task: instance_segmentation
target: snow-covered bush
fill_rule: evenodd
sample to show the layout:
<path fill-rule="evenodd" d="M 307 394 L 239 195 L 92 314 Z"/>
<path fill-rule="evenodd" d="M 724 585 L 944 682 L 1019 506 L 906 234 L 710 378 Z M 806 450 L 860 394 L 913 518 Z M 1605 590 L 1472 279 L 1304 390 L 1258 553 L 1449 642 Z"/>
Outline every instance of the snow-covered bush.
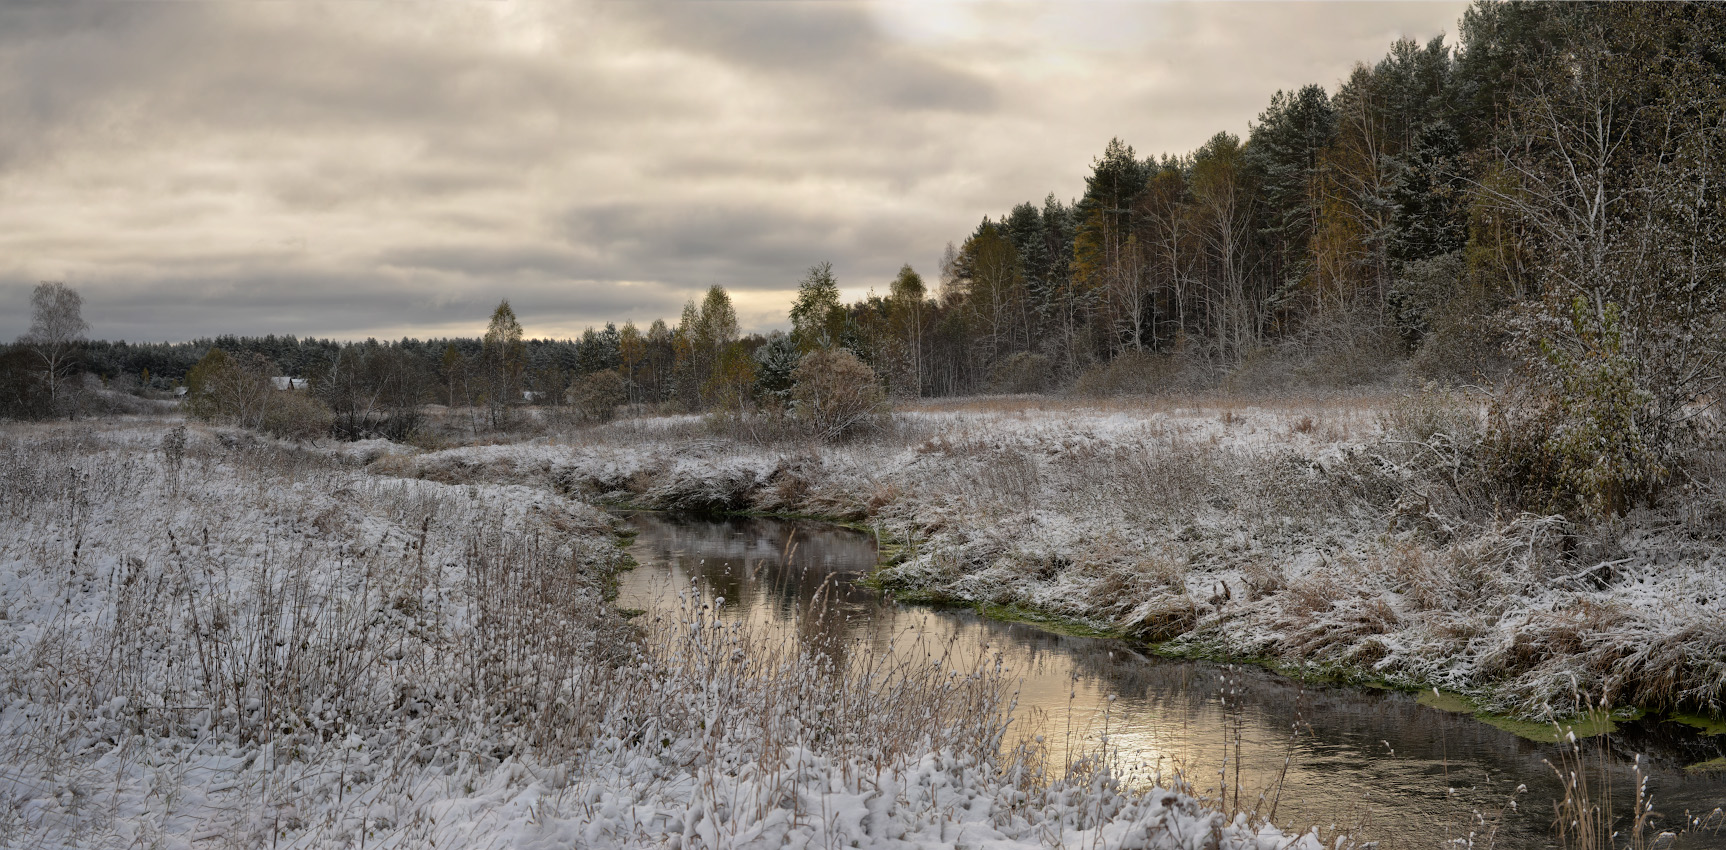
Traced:
<path fill-rule="evenodd" d="M 290 440 L 316 440 L 330 435 L 335 417 L 329 407 L 320 400 L 302 390 L 275 391 L 260 418 L 259 427 L 264 433 Z"/>
<path fill-rule="evenodd" d="M 1637 381 L 1638 365 L 1627 345 L 1617 306 L 1608 304 L 1599 312 L 1577 297 L 1563 323 L 1541 322 L 1534 316 L 1523 329 L 1522 342 L 1527 359 L 1524 372 L 1495 397 L 1483 457 L 1488 472 L 1505 485 L 1520 504 L 1530 510 L 1565 514 L 1581 521 L 1622 514 L 1654 494 L 1673 472 L 1685 447 L 1675 422 L 1662 422 L 1661 409 L 1671 403 Z"/>
<path fill-rule="evenodd" d="M 886 399 L 875 371 L 847 350 L 839 349 L 821 349 L 804 355 L 792 373 L 793 385 L 791 392 L 795 415 L 808 426 L 811 435 L 822 441 L 836 441 L 873 425 L 886 411 Z"/>

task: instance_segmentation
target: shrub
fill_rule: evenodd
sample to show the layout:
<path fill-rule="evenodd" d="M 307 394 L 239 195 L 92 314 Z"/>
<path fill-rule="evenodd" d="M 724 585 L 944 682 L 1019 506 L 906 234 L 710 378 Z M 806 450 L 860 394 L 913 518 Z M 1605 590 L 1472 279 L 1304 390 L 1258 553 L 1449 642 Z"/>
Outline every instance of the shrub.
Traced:
<path fill-rule="evenodd" d="M 1181 364 L 1174 356 L 1148 353 L 1126 353 L 1089 369 L 1080 376 L 1075 386 L 1075 392 L 1081 395 L 1099 397 L 1126 395 L 1148 395 L 1168 388 L 1175 382 L 1181 371 Z"/>
<path fill-rule="evenodd" d="M 1033 352 L 1017 352 L 995 364 L 990 373 L 990 387 L 993 392 L 1017 394 L 1045 392 L 1053 386 L 1056 380 L 1055 365 L 1047 355 Z"/>
<path fill-rule="evenodd" d="M 1490 317 L 1502 306 L 1502 300 L 1493 298 L 1490 286 L 1468 268 L 1460 251 L 1406 264 L 1391 287 L 1390 300 L 1399 337 L 1414 355 L 1410 368 L 1424 378 L 1449 382 L 1470 381 L 1502 374 L 1507 364 L 1503 353 L 1504 333 Z"/>
<path fill-rule="evenodd" d="M 887 408 L 885 396 L 875 372 L 848 350 L 815 350 L 803 356 L 793 374 L 792 396 L 795 416 L 805 424 L 812 436 L 825 441 L 834 441 L 874 425 Z"/>
<path fill-rule="evenodd" d="M 1434 383 L 1427 383 L 1418 392 L 1399 394 L 1379 417 L 1381 427 L 1391 439 L 1426 444 L 1439 437 L 1443 437 L 1463 446 L 1478 441 L 1480 428 L 1477 403 L 1454 391 L 1445 389 Z"/>
<path fill-rule="evenodd" d="M 566 393 L 566 402 L 573 406 L 578 417 L 584 421 L 597 422 L 609 421 L 614 417 L 616 407 L 627 400 L 626 384 L 620 374 L 610 369 L 591 373 L 573 381 Z"/>
<path fill-rule="evenodd" d="M 55 414 L 53 400 L 45 375 L 35 354 L 23 346 L 2 346 L 0 350 L 0 416 L 22 419 L 45 419 Z"/>
<path fill-rule="evenodd" d="M 189 414 L 201 419 L 216 421 L 228 421 L 247 427 L 257 427 L 272 392 L 270 377 L 274 370 L 262 358 L 255 355 L 243 360 L 227 354 L 220 349 L 213 348 L 188 372 L 185 408 Z"/>
<path fill-rule="evenodd" d="M 1625 350 L 1617 307 L 1610 304 L 1598 312 L 1579 297 L 1573 303 L 1565 334 L 1571 344 L 1554 342 L 1558 334 L 1546 335 L 1515 380 L 1506 383 L 1490 406 L 1488 434 L 1482 447 L 1488 467 L 1525 508 L 1597 519 L 1623 512 L 1652 495 L 1663 484 L 1675 463 L 1676 441 L 1648 432 L 1655 423 L 1653 394 L 1635 379 L 1635 363 Z"/>
<path fill-rule="evenodd" d="M 330 435 L 334 422 L 334 415 L 330 408 L 322 402 L 301 391 L 288 390 L 274 393 L 261 415 L 260 428 L 267 433 L 287 439 L 299 440 L 312 440 Z"/>

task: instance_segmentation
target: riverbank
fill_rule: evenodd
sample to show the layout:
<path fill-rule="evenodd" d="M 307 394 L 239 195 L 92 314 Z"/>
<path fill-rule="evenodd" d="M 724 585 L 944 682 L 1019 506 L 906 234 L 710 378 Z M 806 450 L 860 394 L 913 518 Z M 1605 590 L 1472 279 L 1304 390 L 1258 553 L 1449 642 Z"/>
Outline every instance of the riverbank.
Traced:
<path fill-rule="evenodd" d="M 870 527 L 899 550 L 878 579 L 896 592 L 1055 617 L 1185 655 L 1259 660 L 1295 673 L 1459 694 L 1480 710 L 1521 719 L 1583 715 L 1594 704 L 1718 715 L 1726 689 L 1726 464 L 1706 456 L 1653 508 L 1594 529 L 1467 502 L 1447 463 L 1459 433 L 1479 424 L 1466 399 L 1427 397 L 1245 403 L 1217 400 L 1159 401 L 1069 411 L 1047 403 L 995 402 L 904 411 L 882 432 L 846 445 L 757 444 L 692 417 L 631 420 L 526 444 L 470 447 L 379 460 L 397 474 L 453 481 L 538 481 L 584 498 L 675 510 L 829 516 Z"/>
<path fill-rule="evenodd" d="M 651 629 L 629 623 L 605 598 L 622 556 L 611 517 L 534 479 L 438 481 L 390 474 L 425 457 L 384 442 L 304 448 L 240 432 L 145 419 L 0 427 L 0 661 L 0 845 L 22 847 L 540 847 L 953 846 L 959 841 L 1009 848 L 1091 844 L 1317 850 L 1319 841 L 1227 817 L 1185 792 L 1125 788 L 1101 761 L 1055 775 L 1039 771 L 1036 751 L 1001 747 L 1011 683 L 986 657 L 849 674 L 803 648 L 763 641 L 713 618 L 714 600 L 691 596 L 682 608 L 650 612 Z"/>

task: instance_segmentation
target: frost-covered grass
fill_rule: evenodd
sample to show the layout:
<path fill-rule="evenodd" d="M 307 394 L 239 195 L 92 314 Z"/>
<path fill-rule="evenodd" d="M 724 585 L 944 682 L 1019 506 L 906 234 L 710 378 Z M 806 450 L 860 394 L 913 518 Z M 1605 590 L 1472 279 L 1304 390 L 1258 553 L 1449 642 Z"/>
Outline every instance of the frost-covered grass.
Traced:
<path fill-rule="evenodd" d="M 1318 848 L 1318 840 L 1228 819 L 1178 790 L 1123 788 L 1101 760 L 1043 772 L 1036 748 L 1005 746 L 1014 694 L 995 658 L 959 658 L 932 646 L 929 663 L 852 662 L 837 668 L 816 648 L 775 645 L 713 614 L 714 601 L 687 594 L 681 606 L 627 622 L 604 600 L 609 575 L 620 562 L 608 517 L 545 486 L 570 479 L 529 474 L 544 459 L 570 460 L 568 447 L 496 446 L 420 457 L 383 443 L 304 449 L 235 433 L 193 429 L 177 438 L 168 421 L 15 427 L 0 431 L 0 818 L 0 847 L 773 847 L 1038 846 Z"/>
<path fill-rule="evenodd" d="M 517 444 L 456 449 L 379 462 L 401 474 L 450 481 L 539 481 L 569 493 L 664 508 L 765 511 L 842 517 L 870 525 L 903 546 L 903 559 L 882 577 L 900 592 L 1041 610 L 1192 653 L 1261 658 L 1307 669 L 1464 692 L 1491 710 L 1533 716 L 1573 714 L 1585 702 L 1721 712 L 1726 694 L 1726 460 L 1700 454 L 1659 504 L 1594 529 L 1504 509 L 1470 475 L 1461 447 L 1479 423 L 1477 401 L 1431 393 L 1423 396 L 1238 402 L 1216 398 L 1114 402 L 1080 409 L 1038 398 L 970 400 L 911 409 L 874 436 L 833 448 L 799 444 L 762 427 L 716 427 L 688 417 L 626 421 Z"/>

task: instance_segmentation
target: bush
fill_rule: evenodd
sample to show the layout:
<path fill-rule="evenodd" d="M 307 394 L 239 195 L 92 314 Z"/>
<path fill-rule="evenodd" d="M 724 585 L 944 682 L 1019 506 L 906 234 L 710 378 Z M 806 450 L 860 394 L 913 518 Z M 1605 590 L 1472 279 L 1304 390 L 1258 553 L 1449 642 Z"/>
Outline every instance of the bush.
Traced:
<path fill-rule="evenodd" d="M 1618 310 L 1611 304 L 1598 314 L 1579 298 L 1573 303 L 1566 333 L 1572 344 L 1554 343 L 1557 334 L 1542 336 L 1538 355 L 1530 356 L 1521 372 L 1501 388 L 1489 411 L 1489 427 L 1482 449 L 1489 470 L 1524 508 L 1590 520 L 1622 513 L 1639 502 L 1651 498 L 1675 467 L 1677 441 L 1647 432 L 1658 420 L 1648 411 L 1654 404 L 1653 394 L 1635 379 L 1635 362 L 1625 350 Z"/>
<path fill-rule="evenodd" d="M 875 372 L 848 350 L 816 350 L 804 356 L 793 373 L 792 397 L 795 416 L 804 423 L 812 436 L 824 441 L 834 441 L 878 424 L 878 419 L 887 409 L 885 396 Z"/>
<path fill-rule="evenodd" d="M 1500 378 L 1508 371 L 1509 362 L 1504 353 L 1504 332 L 1491 317 L 1491 307 L 1483 297 L 1463 295 L 1431 313 L 1432 327 L 1416 351 L 1410 363 L 1411 371 L 1418 376 L 1447 383 L 1482 383 Z"/>
<path fill-rule="evenodd" d="M 210 421 L 227 421 L 246 427 L 257 427 L 273 389 L 269 378 L 274 371 L 263 358 L 256 355 L 243 359 L 232 356 L 217 348 L 213 348 L 188 372 L 186 382 L 188 389 L 184 407 L 191 416 Z"/>
<path fill-rule="evenodd" d="M 322 402 L 301 391 L 288 390 L 274 393 L 263 412 L 260 424 L 261 430 L 275 436 L 296 441 L 313 440 L 330 435 L 334 422 L 334 415 L 330 408 Z"/>
<path fill-rule="evenodd" d="M 993 392 L 1016 394 L 1045 392 L 1053 386 L 1056 380 L 1055 365 L 1051 359 L 1043 354 L 1031 352 L 1017 352 L 995 364 L 990 373 L 990 387 Z"/>
<path fill-rule="evenodd" d="M 627 389 L 623 378 L 615 371 L 605 370 L 591 373 L 573 381 L 565 395 L 566 401 L 582 421 L 605 422 L 614 418 L 616 407 L 627 401 Z"/>
<path fill-rule="evenodd" d="M 1318 310 L 1303 318 L 1299 327 L 1274 347 L 1261 348 L 1248 355 L 1222 384 L 1228 391 L 1249 394 L 1279 394 L 1298 389 L 1324 391 L 1344 390 L 1392 381 L 1402 364 L 1397 344 L 1371 304 L 1357 304 Z"/>
<path fill-rule="evenodd" d="M 1387 436 L 1399 441 L 1425 444 L 1441 437 L 1459 445 L 1471 445 L 1478 441 L 1481 430 L 1477 403 L 1453 391 L 1444 389 L 1435 383 L 1428 383 L 1417 392 L 1399 394 L 1379 417 L 1381 427 Z"/>
<path fill-rule="evenodd" d="M 1391 287 L 1390 300 L 1400 341 L 1415 354 L 1410 366 L 1414 373 L 1424 378 L 1451 383 L 1480 380 L 1504 374 L 1507 364 L 1503 351 L 1504 333 L 1490 317 L 1503 305 L 1488 294 L 1491 288 L 1470 272 L 1460 251 L 1406 264 Z"/>
<path fill-rule="evenodd" d="M 1101 397 L 1131 395 L 1148 395 L 1169 389 L 1178 379 L 1182 370 L 1180 361 L 1173 355 L 1146 353 L 1123 354 L 1089 369 L 1080 376 L 1075 386 L 1075 393 L 1086 396 Z"/>

